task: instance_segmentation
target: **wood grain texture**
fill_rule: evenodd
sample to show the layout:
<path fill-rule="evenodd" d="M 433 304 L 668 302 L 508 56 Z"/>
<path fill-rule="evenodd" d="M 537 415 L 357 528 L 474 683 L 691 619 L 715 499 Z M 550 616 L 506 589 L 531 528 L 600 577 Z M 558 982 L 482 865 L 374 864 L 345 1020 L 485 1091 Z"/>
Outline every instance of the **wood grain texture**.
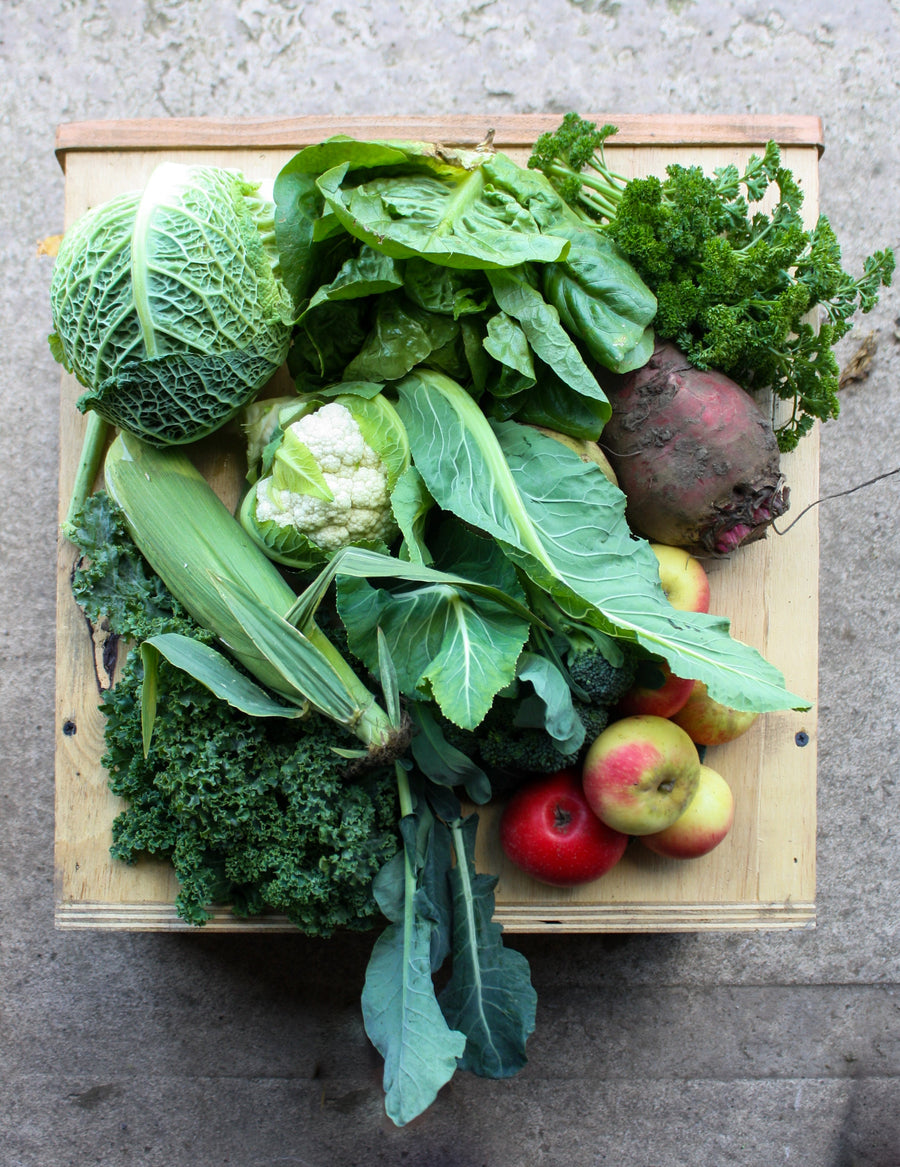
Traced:
<path fill-rule="evenodd" d="M 764 715 L 739 741 L 709 751 L 707 761 L 733 785 L 737 807 L 735 825 L 728 839 L 707 857 L 684 863 L 662 859 L 634 843 L 620 864 L 598 882 L 567 891 L 542 886 L 504 862 L 497 835 L 498 806 L 480 809 L 478 868 L 499 874 L 496 917 L 510 932 L 657 931 L 810 927 L 815 921 L 816 709 Z M 185 930 L 173 911 L 176 884 L 168 865 L 147 860 L 131 867 L 110 860 L 111 822 L 120 806 L 108 790 L 102 765 L 101 689 L 112 681 L 103 664 L 103 631 L 90 628 L 72 599 L 69 584 L 76 551 L 61 539 L 58 562 L 56 812 L 56 920 L 61 928 Z M 557 123 L 557 118 L 368 120 L 355 118 L 253 122 L 250 143 L 246 127 L 205 122 L 207 138 L 188 141 L 186 133 L 201 134 L 198 122 L 99 123 L 99 129 L 60 127 L 66 166 L 66 222 L 122 190 L 139 188 L 162 159 L 218 161 L 258 178 L 273 177 L 300 144 L 340 131 L 368 137 L 417 135 L 453 143 L 471 141 L 476 123 L 502 126 L 509 141 Z M 815 510 L 782 538 L 776 534 L 741 551 L 732 560 L 709 563 L 713 610 L 732 619 L 733 635 L 755 646 L 785 673 L 788 688 L 814 702 L 817 694 L 818 532 Z M 675 124 L 699 126 L 698 119 L 634 119 L 632 142 L 623 136 L 609 145 L 617 169 L 628 174 L 661 173 L 672 160 L 711 167 L 747 159 L 759 132 L 764 140 L 776 126 L 762 119 L 703 119 L 705 138 L 675 140 Z M 809 132 L 811 119 L 786 119 L 775 136 L 785 144 L 805 126 L 806 137 L 783 148 L 784 161 L 801 181 L 811 222 L 817 212 L 819 135 Z M 81 388 L 65 373 L 61 385 L 60 518 L 64 512 L 78 459 L 84 420 L 74 407 Z M 235 437 L 220 432 L 197 449 L 200 463 L 229 504 L 237 498 L 243 454 Z M 818 496 L 818 436 L 815 432 L 782 462 L 795 514 Z M 291 930 L 281 917 L 241 922 L 222 909 L 207 926 L 216 931 Z M 503 148 L 520 161 L 527 157 L 528 143 Z"/>
<path fill-rule="evenodd" d="M 75 151 L 114 152 L 194 148 L 208 150 L 297 148 L 336 134 L 375 138 L 427 139 L 458 144 L 476 144 L 492 133 L 495 144 L 504 150 L 529 146 L 541 132 L 557 127 L 559 115 L 451 116 L 440 118 L 406 116 L 375 118 L 360 116 L 304 116 L 276 119 L 241 119 L 187 118 L 90 121 L 60 124 L 56 133 L 56 154 L 65 169 L 67 155 Z M 822 119 L 812 116 L 747 115 L 650 115 L 593 113 L 586 116 L 600 124 L 612 123 L 619 128 L 615 141 L 625 145 L 700 145 L 710 143 L 725 145 L 757 145 L 773 138 L 783 144 L 814 146 L 819 153 L 824 148 Z"/>

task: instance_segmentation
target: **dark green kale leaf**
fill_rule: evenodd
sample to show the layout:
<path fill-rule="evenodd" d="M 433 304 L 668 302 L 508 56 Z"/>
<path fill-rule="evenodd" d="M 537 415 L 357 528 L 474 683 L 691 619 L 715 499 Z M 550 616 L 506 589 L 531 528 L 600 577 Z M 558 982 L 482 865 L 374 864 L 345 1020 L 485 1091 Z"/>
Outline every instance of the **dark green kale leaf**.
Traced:
<path fill-rule="evenodd" d="M 317 716 L 301 723 L 256 719 L 240 714 L 184 673 L 163 663 L 160 668 L 157 720 L 148 756 L 141 749 L 139 656 L 132 653 L 119 681 L 104 697 L 106 751 L 102 759 L 110 774 L 110 789 L 129 803 L 113 822 L 112 857 L 132 864 L 144 853 L 170 860 L 181 885 L 175 908 L 184 920 L 200 925 L 209 918 L 210 904 L 228 904 L 239 917 L 270 911 L 281 913 L 306 934 L 328 936 L 337 928 L 362 929 L 375 925 L 379 914 L 370 888 L 376 871 L 397 851 L 395 785 L 391 770 L 376 770 L 352 781 L 346 775 L 346 764 L 331 748 L 339 743 L 334 725 Z"/>
<path fill-rule="evenodd" d="M 103 490 L 89 496 L 71 520 L 70 541 L 78 547 L 80 554 L 72 578 L 72 591 L 76 601 L 93 624 L 106 620 L 115 634 L 124 639 L 142 640 L 158 633 L 176 631 L 191 635 L 201 635 L 200 629 L 145 561 L 128 534 L 122 514 Z"/>
<path fill-rule="evenodd" d="M 112 857 L 133 864 L 143 853 L 170 860 L 181 885 L 175 909 L 186 922 L 204 924 L 211 904 L 227 904 L 241 917 L 268 911 L 280 912 L 307 934 L 327 936 L 337 928 L 359 929 L 374 925 L 379 914 L 370 887 L 376 871 L 398 850 L 394 773 L 375 769 L 352 781 L 333 746 L 356 744 L 331 722 L 317 716 L 302 722 L 250 717 L 236 711 L 187 674 L 161 661 L 153 740 L 145 758 L 142 745 L 139 653 L 131 652 L 116 685 L 103 696 L 105 752 L 101 760 L 109 772 L 110 789 L 129 803 L 113 822 Z M 82 553 L 73 577 L 74 595 L 92 623 L 107 620 L 116 636 L 136 640 L 171 630 L 210 640 L 150 569 L 131 540 L 121 516 L 104 493 L 91 496 L 73 520 L 73 538 Z"/>

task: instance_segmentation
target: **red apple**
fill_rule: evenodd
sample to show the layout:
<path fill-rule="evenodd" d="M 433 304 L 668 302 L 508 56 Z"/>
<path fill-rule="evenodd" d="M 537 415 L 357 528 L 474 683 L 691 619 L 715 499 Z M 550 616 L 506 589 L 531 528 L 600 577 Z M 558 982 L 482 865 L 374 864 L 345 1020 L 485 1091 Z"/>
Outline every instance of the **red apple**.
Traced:
<path fill-rule="evenodd" d="M 757 713 L 736 710 L 713 700 L 709 695 L 706 684 L 696 680 L 686 703 L 672 715 L 672 720 L 684 729 L 695 743 L 708 746 L 720 745 L 732 741 L 748 730 L 758 718 Z"/>
<path fill-rule="evenodd" d="M 705 855 L 718 846 L 730 831 L 734 817 L 734 801 L 731 789 L 722 776 L 705 765 L 701 765 L 697 790 L 685 809 L 673 824 L 658 833 L 642 836 L 642 843 L 656 854 L 673 859 L 689 859 Z"/>
<path fill-rule="evenodd" d="M 630 835 L 646 835 L 664 830 L 677 819 L 693 796 L 699 782 L 700 762 L 696 747 L 684 730 L 667 719 L 655 716 L 640 715 L 622 719 L 609 725 L 591 745 L 585 759 L 582 778 L 586 799 L 596 815 L 609 826 Z"/>
<path fill-rule="evenodd" d="M 663 662 L 656 666 L 663 675 L 663 684 L 656 688 L 638 685 L 631 688 L 620 700 L 616 708 L 616 716 L 623 717 L 638 715 L 651 715 L 664 718 L 671 718 L 684 706 L 690 697 L 694 687 L 693 679 L 681 678 L 674 675 L 667 664 Z"/>
<path fill-rule="evenodd" d="M 537 779 L 518 789 L 509 800 L 500 818 L 500 842 L 505 855 L 515 865 L 543 883 L 562 887 L 579 885 L 599 878 L 619 861 L 627 845 L 627 836 L 603 824 L 588 806 L 578 773 L 571 769 Z"/>
<path fill-rule="evenodd" d="M 651 547 L 658 561 L 660 582 L 671 605 L 680 611 L 708 612 L 710 603 L 710 586 L 708 576 L 700 561 L 684 549 L 651 542 Z"/>

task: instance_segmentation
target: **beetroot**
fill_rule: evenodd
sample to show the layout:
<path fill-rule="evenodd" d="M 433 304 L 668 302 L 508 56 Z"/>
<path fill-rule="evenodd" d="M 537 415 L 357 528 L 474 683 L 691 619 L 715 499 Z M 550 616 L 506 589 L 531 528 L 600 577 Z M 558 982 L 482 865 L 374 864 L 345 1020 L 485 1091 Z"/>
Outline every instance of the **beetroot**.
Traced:
<path fill-rule="evenodd" d="M 764 536 L 769 525 L 788 508 L 788 489 L 783 485 L 777 441 L 770 422 L 745 390 L 722 373 L 698 371 L 673 344 L 658 343 L 647 365 L 623 377 L 609 394 L 613 413 L 599 440 L 609 457 L 627 501 L 626 516 L 634 531 L 656 542 L 687 548 L 695 554 L 725 556 L 741 545 Z"/>

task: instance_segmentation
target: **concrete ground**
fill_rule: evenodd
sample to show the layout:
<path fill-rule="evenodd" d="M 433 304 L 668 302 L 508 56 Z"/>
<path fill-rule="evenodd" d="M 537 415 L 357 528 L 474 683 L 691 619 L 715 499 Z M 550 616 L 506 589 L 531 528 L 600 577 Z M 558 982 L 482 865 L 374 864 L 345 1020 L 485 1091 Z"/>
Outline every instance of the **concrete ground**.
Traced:
<path fill-rule="evenodd" d="M 58 372 L 47 351 L 49 263 L 36 255 L 36 242 L 63 225 L 63 177 L 52 152 L 59 121 L 153 116 L 566 111 L 817 114 L 824 119 L 821 205 L 837 229 L 850 267 L 875 247 L 900 245 L 899 0 L 446 0 L 442 3 L 316 0 L 1 0 L 0 5 L 0 304 L 3 483 L 0 867 L 0 1166 L 5 1167 L 343 1167 L 400 1164 L 410 1167 L 721 1167 L 898 1167 L 900 1163 L 900 997 L 898 991 L 900 620 L 899 476 L 821 506 L 818 925 L 814 932 L 520 937 L 540 997 L 527 1068 L 512 1081 L 488 1082 L 459 1074 L 422 1119 L 399 1131 L 383 1117 L 378 1062 L 361 1029 L 357 1000 L 370 941 L 60 932 L 53 927 L 54 594 Z M 869 378 L 847 389 L 841 418 L 822 432 L 822 494 L 831 494 L 898 465 L 898 293 L 892 289 L 841 352 L 875 329 L 879 350 Z"/>

